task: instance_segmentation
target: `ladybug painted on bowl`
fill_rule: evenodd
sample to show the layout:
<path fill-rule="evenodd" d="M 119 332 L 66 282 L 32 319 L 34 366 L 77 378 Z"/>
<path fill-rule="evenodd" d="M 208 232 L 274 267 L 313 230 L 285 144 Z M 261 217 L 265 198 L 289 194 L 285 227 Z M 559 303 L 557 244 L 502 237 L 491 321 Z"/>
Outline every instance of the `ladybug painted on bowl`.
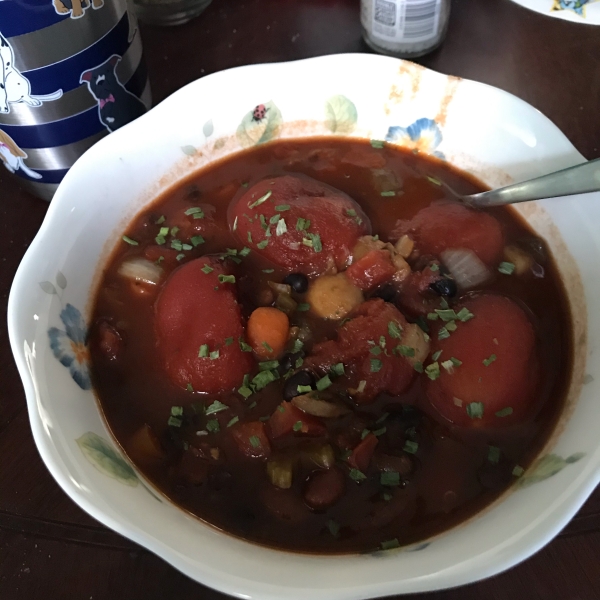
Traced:
<path fill-rule="evenodd" d="M 254 109 L 252 117 L 253 121 L 259 122 L 263 120 L 266 116 L 266 112 L 268 111 L 268 107 L 267 109 L 264 104 L 259 104 Z"/>

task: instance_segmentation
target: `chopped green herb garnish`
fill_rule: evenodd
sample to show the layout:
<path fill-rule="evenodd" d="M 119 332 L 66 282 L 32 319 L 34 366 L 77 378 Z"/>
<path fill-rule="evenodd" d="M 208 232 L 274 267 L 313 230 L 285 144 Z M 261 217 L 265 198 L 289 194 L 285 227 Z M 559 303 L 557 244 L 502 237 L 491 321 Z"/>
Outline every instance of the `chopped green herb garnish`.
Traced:
<path fill-rule="evenodd" d="M 264 249 L 268 244 L 268 240 L 266 239 L 257 244 L 257 248 L 262 249 Z"/>
<path fill-rule="evenodd" d="M 297 421 L 293 426 L 292 428 L 294 432 L 302 431 L 301 430 L 303 426 L 303 425 L 302 421 Z"/>
<path fill-rule="evenodd" d="M 418 372 L 419 373 L 423 373 L 424 370 L 422 362 L 418 361 L 416 361 L 413 365 L 414 370 Z"/>
<path fill-rule="evenodd" d="M 233 225 L 232 230 L 235 231 L 237 230 L 238 222 L 238 216 L 236 216 L 234 220 L 234 221 Z"/>
<path fill-rule="evenodd" d="M 281 212 L 286 211 L 290 209 L 290 205 L 284 204 L 286 205 L 277 205 L 275 206 L 275 210 Z"/>
<path fill-rule="evenodd" d="M 425 372 L 429 379 L 433 381 L 437 379 L 440 375 L 440 369 L 439 364 L 437 361 L 425 367 Z"/>
<path fill-rule="evenodd" d="M 488 449 L 488 461 L 496 465 L 499 461 L 501 452 L 500 453 L 500 448 L 493 446 L 489 446 Z"/>
<path fill-rule="evenodd" d="M 350 478 L 354 480 L 355 482 L 359 482 L 364 480 L 367 478 L 366 475 L 359 470 L 354 468 L 352 468 L 349 472 L 349 474 Z"/>
<path fill-rule="evenodd" d="M 382 494 L 382 498 L 384 501 L 388 501 L 392 499 L 392 494 L 388 493 L 389 492 L 385 492 Z"/>
<path fill-rule="evenodd" d="M 446 338 L 450 337 L 450 333 L 447 328 L 448 327 L 441 327 L 438 331 L 438 340 L 448 339 Z"/>
<path fill-rule="evenodd" d="M 297 390 L 299 394 L 303 394 L 308 393 L 312 391 L 312 387 L 309 385 L 298 385 L 297 388 Z"/>
<path fill-rule="evenodd" d="M 441 181 L 431 176 L 427 176 L 427 178 L 431 183 L 435 185 L 440 186 L 442 185 Z"/>
<path fill-rule="evenodd" d="M 318 391 L 322 391 L 328 388 L 332 383 L 332 382 L 328 375 L 326 375 L 320 379 L 316 382 L 316 387 Z"/>
<path fill-rule="evenodd" d="M 432 355 L 432 359 L 433 361 L 437 361 L 440 357 L 442 353 L 442 350 L 438 350 Z"/>
<path fill-rule="evenodd" d="M 248 231 L 247 234 L 248 243 L 252 243 L 252 236 L 251 231 Z"/>
<path fill-rule="evenodd" d="M 245 257 L 249 255 L 251 253 L 251 249 L 245 246 L 239 251 L 239 256 Z"/>
<path fill-rule="evenodd" d="M 130 245 L 135 246 L 139 245 L 139 243 L 135 240 L 125 235 L 123 235 L 122 238 L 123 241 Z"/>
<path fill-rule="evenodd" d="M 214 360 L 218 359 L 220 355 L 220 351 L 218 349 L 214 351 L 211 351 L 209 355 L 210 360 Z"/>
<path fill-rule="evenodd" d="M 361 380 L 359 383 L 358 387 L 356 389 L 358 393 L 363 393 L 366 387 L 366 380 Z"/>
<path fill-rule="evenodd" d="M 250 185 L 249 184 L 248 182 L 245 182 L 241 183 L 241 186 L 245 188 L 246 188 Z"/>
<path fill-rule="evenodd" d="M 227 426 L 228 428 L 239 422 L 239 416 L 235 415 L 227 424 Z"/>
<path fill-rule="evenodd" d="M 236 280 L 234 275 L 230 275 L 218 274 L 218 279 L 220 283 L 235 283 Z"/>
<path fill-rule="evenodd" d="M 392 197 L 396 195 L 396 192 L 394 191 L 383 191 L 379 194 L 383 197 Z"/>
<path fill-rule="evenodd" d="M 524 471 L 524 470 L 521 466 L 517 465 L 513 468 L 512 473 L 512 475 L 516 477 L 520 477 L 523 475 Z"/>
<path fill-rule="evenodd" d="M 495 413 L 496 416 L 502 418 L 510 415 L 514 412 L 513 411 L 512 407 L 506 407 L 496 412 Z"/>
<path fill-rule="evenodd" d="M 296 230 L 299 231 L 308 230 L 310 226 L 310 220 L 302 218 L 298 218 L 297 221 L 296 226 Z"/>
<path fill-rule="evenodd" d="M 303 363 L 303 359 L 302 357 L 298 357 L 296 360 L 295 364 L 295 368 L 299 368 L 301 367 Z"/>
<path fill-rule="evenodd" d="M 375 346 L 370 349 L 370 353 L 376 356 L 380 354 L 381 354 L 382 350 L 380 346 Z"/>
<path fill-rule="evenodd" d="M 453 321 L 457 319 L 457 315 L 453 309 L 435 309 L 435 313 L 439 316 L 442 321 L 446 322 Z"/>
<path fill-rule="evenodd" d="M 430 320 L 436 320 L 440 317 L 439 316 L 438 314 L 434 312 L 431 312 L 427 314 L 427 319 Z"/>
<path fill-rule="evenodd" d="M 280 220 L 281 216 L 280 214 L 275 214 L 269 219 L 269 223 L 272 224 L 276 224 Z"/>
<path fill-rule="evenodd" d="M 244 352 L 252 352 L 252 350 L 251 346 L 246 343 L 246 342 L 241 339 L 243 338 L 239 338 L 239 343 L 240 349 Z"/>
<path fill-rule="evenodd" d="M 252 384 L 257 392 L 262 389 L 272 382 L 276 380 L 277 376 L 271 371 L 262 371 L 256 374 L 252 380 Z"/>
<path fill-rule="evenodd" d="M 206 242 L 202 235 L 197 235 L 190 238 L 191 244 L 195 247 Z"/>
<path fill-rule="evenodd" d="M 183 249 L 183 245 L 181 241 L 176 239 L 173 239 L 171 242 L 171 248 L 176 250 L 180 251 Z"/>
<path fill-rule="evenodd" d="M 156 220 L 155 224 L 158 225 L 160 225 L 165 222 L 166 219 L 164 215 L 162 215 Z"/>
<path fill-rule="evenodd" d="M 330 371 L 335 375 L 337 376 L 341 376 L 345 375 L 345 371 L 344 364 L 340 362 L 340 363 L 335 364 L 330 367 Z"/>
<path fill-rule="evenodd" d="M 192 207 L 183 212 L 185 213 L 184 214 L 188 216 L 198 214 L 202 214 L 202 216 L 204 216 L 203 211 L 200 207 Z"/>
<path fill-rule="evenodd" d="M 386 427 L 383 427 L 373 431 L 373 433 L 377 438 L 385 433 L 386 433 L 387 429 Z"/>
<path fill-rule="evenodd" d="M 283 218 L 278 221 L 277 226 L 275 231 L 276 235 L 276 236 L 280 236 L 287 232 L 287 226 L 285 220 Z"/>
<path fill-rule="evenodd" d="M 279 366 L 279 361 L 275 360 L 271 360 L 273 361 L 267 361 L 259 362 L 258 367 L 259 365 L 259 371 L 264 371 L 268 370 L 275 369 Z"/>
<path fill-rule="evenodd" d="M 385 412 L 377 419 L 376 424 L 378 424 L 383 423 L 387 418 L 389 416 L 389 412 Z"/>
<path fill-rule="evenodd" d="M 248 204 L 248 208 L 252 209 L 268 200 L 272 194 L 271 190 L 270 189 L 267 193 L 254 202 Z"/>
<path fill-rule="evenodd" d="M 214 433 L 218 433 L 220 430 L 220 428 L 218 420 L 214 419 L 207 421 L 206 426 L 206 428 L 209 432 Z"/>
<path fill-rule="evenodd" d="M 305 312 L 309 310 L 310 308 L 310 304 L 308 303 L 299 303 L 296 308 L 297 311 L 301 312 Z"/>
<path fill-rule="evenodd" d="M 193 387 L 189 382 L 186 387 L 187 391 L 192 392 L 194 391 Z"/>
<path fill-rule="evenodd" d="M 266 274 L 270 274 L 274 272 L 274 269 L 263 269 L 262 272 Z"/>
<path fill-rule="evenodd" d="M 184 257 L 185 259 L 185 254 L 181 253 L 176 256 L 176 260 L 179 261 L 181 261 Z"/>
<path fill-rule="evenodd" d="M 229 338 L 225 338 L 224 342 L 225 346 L 228 346 L 232 344 L 233 342 L 233 337 L 227 337 Z"/>
<path fill-rule="evenodd" d="M 446 328 L 448 332 L 453 332 L 457 329 L 457 325 L 455 321 L 453 320 L 446 322 Z"/>
<path fill-rule="evenodd" d="M 381 140 L 370 139 L 370 143 L 373 148 L 380 149 L 384 148 L 385 142 Z"/>
<path fill-rule="evenodd" d="M 331 519 L 326 522 L 326 525 L 328 529 L 332 536 L 337 538 L 339 534 L 340 528 L 340 524 L 335 521 Z"/>
<path fill-rule="evenodd" d="M 263 340 L 262 345 L 268 352 L 273 352 L 273 348 L 267 343 L 269 342 L 264 341 Z"/>
<path fill-rule="evenodd" d="M 381 542 L 380 546 L 382 550 L 388 550 L 393 549 L 401 547 L 397 538 L 394 538 L 394 539 L 386 541 Z"/>
<path fill-rule="evenodd" d="M 207 407 L 205 414 L 208 415 L 215 414 L 224 410 L 228 410 L 229 406 L 217 400 L 215 400 L 212 404 Z"/>
<path fill-rule="evenodd" d="M 513 263 L 507 262 L 501 262 L 498 268 L 498 271 L 503 274 L 508 275 L 512 275 L 515 269 L 515 265 Z"/>
<path fill-rule="evenodd" d="M 168 425 L 171 426 L 177 427 L 181 427 L 183 421 L 179 418 L 174 416 L 170 416 L 168 420 Z"/>
<path fill-rule="evenodd" d="M 453 374 L 455 365 L 452 360 L 448 359 L 448 360 L 442 362 L 441 365 L 448 373 Z"/>
<path fill-rule="evenodd" d="M 390 471 L 388 472 L 382 472 L 380 476 L 380 481 L 381 485 L 388 486 L 400 486 L 400 475 L 398 472 Z"/>
<path fill-rule="evenodd" d="M 474 317 L 474 314 L 470 312 L 467 308 L 461 308 L 457 314 L 457 318 L 462 322 L 466 322 Z"/>
<path fill-rule="evenodd" d="M 402 328 L 397 322 L 393 321 L 389 321 L 388 324 L 388 332 L 391 337 L 396 339 L 400 339 L 402 335 Z"/>
<path fill-rule="evenodd" d="M 370 359 L 370 371 L 373 373 L 379 372 L 381 370 L 382 366 L 382 361 L 378 359 Z"/>
<path fill-rule="evenodd" d="M 180 230 L 180 228 L 176 226 L 175 226 L 170 229 L 170 233 L 172 236 L 176 236 L 176 235 Z"/>
<path fill-rule="evenodd" d="M 406 452 L 411 454 L 415 454 L 417 452 L 418 448 L 418 443 L 410 440 L 406 440 L 403 449 Z"/>
<path fill-rule="evenodd" d="M 208 344 L 204 344 L 200 346 L 198 354 L 198 357 L 205 358 L 209 357 L 209 349 Z"/>
<path fill-rule="evenodd" d="M 256 407 L 258 402 L 254 401 L 252 403 L 248 405 L 248 409 L 250 409 L 250 410 Z"/>
<path fill-rule="evenodd" d="M 497 358 L 498 357 L 494 354 L 492 354 L 487 358 L 482 361 L 482 362 L 486 367 L 493 363 Z"/>
<path fill-rule="evenodd" d="M 392 352 L 396 354 L 400 354 L 401 356 L 408 357 L 414 357 L 415 355 L 415 349 L 411 347 L 404 345 L 397 345 Z"/>
<path fill-rule="evenodd" d="M 170 414 L 173 416 L 179 416 L 183 415 L 183 407 L 181 406 L 173 406 L 172 405 Z"/>
<path fill-rule="evenodd" d="M 458 367 L 462 365 L 462 361 L 454 357 L 450 357 L 450 360 L 455 367 Z"/>
<path fill-rule="evenodd" d="M 247 398 L 253 394 L 253 393 L 252 389 L 245 385 L 243 385 L 238 389 L 238 393 L 244 397 L 245 398 Z"/>
<path fill-rule="evenodd" d="M 345 214 L 351 217 L 356 217 L 357 215 L 356 210 L 352 209 L 347 209 Z"/>
<path fill-rule="evenodd" d="M 477 418 L 478 419 L 482 419 L 484 412 L 484 406 L 482 402 L 472 402 L 466 405 L 466 411 L 469 417 L 473 419 Z"/>
<path fill-rule="evenodd" d="M 251 445 L 253 448 L 257 448 L 262 445 L 259 437 L 255 435 L 253 435 L 249 437 L 249 441 Z"/>
<path fill-rule="evenodd" d="M 365 428 L 361 433 L 361 440 L 363 439 L 372 432 L 369 429 Z"/>
<path fill-rule="evenodd" d="M 432 272 L 436 272 L 439 271 L 439 265 L 436 263 L 431 263 L 429 267 Z"/>

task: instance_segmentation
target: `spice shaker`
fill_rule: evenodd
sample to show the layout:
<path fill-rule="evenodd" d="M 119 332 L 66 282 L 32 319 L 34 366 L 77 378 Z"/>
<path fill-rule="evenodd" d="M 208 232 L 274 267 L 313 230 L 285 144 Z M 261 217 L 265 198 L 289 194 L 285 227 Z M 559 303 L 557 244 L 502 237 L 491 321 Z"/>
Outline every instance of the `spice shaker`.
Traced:
<path fill-rule="evenodd" d="M 446 34 L 450 11 L 450 0 L 361 0 L 361 21 L 363 36 L 366 43 L 377 52 L 400 58 L 413 58 L 421 56 L 437 48 L 442 42 Z"/>
<path fill-rule="evenodd" d="M 101 138 L 144 113 L 150 105 L 150 92 L 137 21 L 126 0 L 1 0 L 0 5 L 0 159 L 4 167 L 20 179 L 23 186 L 39 197 L 50 200 L 63 177 L 81 154 Z"/>

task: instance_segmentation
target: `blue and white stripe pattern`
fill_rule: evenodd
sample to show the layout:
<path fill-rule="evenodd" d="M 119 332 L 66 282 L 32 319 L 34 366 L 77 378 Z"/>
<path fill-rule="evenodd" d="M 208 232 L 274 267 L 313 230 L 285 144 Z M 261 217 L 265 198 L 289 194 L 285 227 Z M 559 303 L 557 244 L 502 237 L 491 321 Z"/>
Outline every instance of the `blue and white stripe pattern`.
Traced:
<path fill-rule="evenodd" d="M 0 163 L 23 179 L 25 185 L 36 194 L 49 199 L 68 170 L 82 153 L 102 137 L 143 113 L 150 105 L 150 93 L 137 21 L 126 0 L 0 0 Z"/>

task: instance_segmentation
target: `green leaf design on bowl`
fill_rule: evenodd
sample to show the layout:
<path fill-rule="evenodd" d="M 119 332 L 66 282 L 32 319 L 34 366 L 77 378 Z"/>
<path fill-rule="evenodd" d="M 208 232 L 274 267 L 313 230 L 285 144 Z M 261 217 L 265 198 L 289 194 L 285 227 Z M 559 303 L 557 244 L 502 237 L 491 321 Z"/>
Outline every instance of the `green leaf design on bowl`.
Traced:
<path fill-rule="evenodd" d="M 210 119 L 204 124 L 203 129 L 203 133 L 206 138 L 210 137 L 214 131 L 214 127 L 212 119 Z"/>
<path fill-rule="evenodd" d="M 138 486 L 139 481 L 137 476 L 132 468 L 114 449 L 111 444 L 95 433 L 91 432 L 87 432 L 80 437 L 76 441 L 84 455 L 94 467 L 106 475 L 132 487 Z"/>
<path fill-rule="evenodd" d="M 196 148 L 194 146 L 190 145 L 185 145 L 181 147 L 182 152 L 188 156 L 194 156 L 197 152 Z"/>
<path fill-rule="evenodd" d="M 244 116 L 238 128 L 236 133 L 239 143 L 245 148 L 272 140 L 280 134 L 282 119 L 281 113 L 275 104 L 271 101 L 264 104 L 258 105 Z"/>
<path fill-rule="evenodd" d="M 325 108 L 326 118 L 325 123 L 328 129 L 333 133 L 347 134 L 352 132 L 355 128 L 358 116 L 356 107 L 353 102 L 343 95 L 336 95 L 331 97 L 326 101 Z"/>
<path fill-rule="evenodd" d="M 519 480 L 517 484 L 520 487 L 526 487 L 530 485 L 544 480 L 556 474 L 568 465 L 577 462 L 586 455 L 582 451 L 571 455 L 565 459 L 555 454 L 549 454 L 541 458 L 529 468 L 523 476 Z"/>

